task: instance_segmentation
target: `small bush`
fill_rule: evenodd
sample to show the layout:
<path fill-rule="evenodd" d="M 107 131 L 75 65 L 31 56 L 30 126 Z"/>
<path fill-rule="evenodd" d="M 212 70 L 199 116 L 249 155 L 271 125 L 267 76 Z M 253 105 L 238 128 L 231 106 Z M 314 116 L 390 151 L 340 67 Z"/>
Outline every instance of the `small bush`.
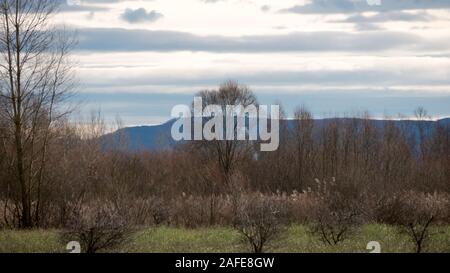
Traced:
<path fill-rule="evenodd" d="M 120 214 L 126 217 L 130 224 L 134 226 L 140 226 L 144 227 L 151 226 L 158 226 L 166 224 L 170 224 L 169 217 L 170 219 L 170 205 L 163 198 L 156 196 L 151 196 L 147 198 L 136 198 L 132 200 L 128 200 L 120 203 Z"/>
<path fill-rule="evenodd" d="M 154 197 L 153 199 L 152 197 L 151 208 L 151 213 L 152 223 L 157 226 L 164 224 L 169 222 L 169 218 L 170 214 L 169 210 L 168 205 L 163 199 L 158 197 Z"/>
<path fill-rule="evenodd" d="M 317 181 L 318 185 L 318 190 L 314 193 L 310 193 L 316 198 L 316 202 L 312 204 L 310 211 L 309 228 L 312 234 L 317 236 L 325 243 L 331 245 L 336 245 L 340 242 L 344 241 L 351 234 L 362 224 L 362 216 L 361 203 L 357 200 L 359 199 L 344 191 L 343 188 L 337 185 L 334 179 L 331 183 Z"/>
<path fill-rule="evenodd" d="M 399 225 L 400 229 L 400 232 L 406 234 L 415 245 L 415 252 L 419 253 L 423 252 L 433 235 L 431 232 L 432 225 L 441 223 L 445 223 L 446 211 L 449 201 L 446 196 L 437 194 L 430 194 L 414 192 L 407 192 L 393 198 L 390 202 L 396 203 L 401 205 L 396 205 L 397 208 L 396 217 L 389 219 L 389 224 Z"/>
<path fill-rule="evenodd" d="M 97 204 L 84 207 L 70 216 L 65 229 L 61 237 L 64 242 L 74 241 L 78 241 L 81 245 L 83 252 L 90 253 L 94 253 L 106 250 L 111 250 L 124 244 L 129 239 L 132 234 L 132 230 L 129 225 L 128 221 L 122 216 L 118 212 L 116 208 L 110 204 L 106 203 L 107 204 Z"/>
<path fill-rule="evenodd" d="M 399 218 L 401 218 L 403 213 L 404 213 L 402 197 L 400 194 L 392 193 L 394 194 L 386 194 L 378 198 L 374 205 L 373 214 L 373 220 L 377 223 L 392 224 L 396 224 Z"/>
<path fill-rule="evenodd" d="M 254 197 L 252 198 L 241 202 L 235 220 L 235 227 L 243 237 L 243 241 L 249 245 L 254 253 L 262 253 L 268 244 L 277 239 L 283 232 L 285 228 L 285 220 L 286 208 L 279 202 L 275 202 L 267 198 L 261 197 Z"/>

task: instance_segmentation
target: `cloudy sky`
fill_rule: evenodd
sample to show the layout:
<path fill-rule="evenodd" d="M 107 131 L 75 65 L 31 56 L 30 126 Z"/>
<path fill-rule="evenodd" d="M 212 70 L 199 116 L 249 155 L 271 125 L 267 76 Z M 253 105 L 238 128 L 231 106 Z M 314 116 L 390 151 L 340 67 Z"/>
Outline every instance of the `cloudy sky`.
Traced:
<path fill-rule="evenodd" d="M 191 101 L 193 95 L 200 90 L 214 87 L 228 79 L 234 79 L 251 87 L 262 103 L 269 104 L 280 101 L 290 116 L 296 105 L 307 105 L 317 117 L 351 114 L 367 110 L 375 117 L 410 115 L 417 106 L 424 106 L 434 118 L 450 116 L 450 1 L 445 0 L 226 0 L 60 0 L 63 4 L 56 21 L 76 30 L 79 42 L 73 57 L 77 64 L 79 98 L 84 102 L 83 111 L 101 110 L 108 121 L 119 115 L 126 125 L 153 124 L 167 120 L 174 105 Z"/>

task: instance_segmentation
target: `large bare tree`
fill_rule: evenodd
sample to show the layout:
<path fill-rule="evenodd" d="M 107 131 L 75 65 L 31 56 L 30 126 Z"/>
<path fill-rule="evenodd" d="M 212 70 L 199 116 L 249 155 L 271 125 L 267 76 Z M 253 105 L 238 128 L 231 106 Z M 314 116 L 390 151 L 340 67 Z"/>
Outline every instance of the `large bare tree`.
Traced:
<path fill-rule="evenodd" d="M 39 224 L 41 189 L 45 176 L 45 167 L 47 159 L 47 150 L 52 133 L 52 124 L 60 118 L 64 111 L 59 106 L 72 86 L 72 70 L 67 56 L 73 43 L 64 30 L 55 26 L 53 22 L 53 16 L 56 12 L 60 1 L 50 0 L 0 0 L 0 78 L 1 114 L 6 122 L 11 150 L 13 182 L 18 184 L 18 191 L 16 205 L 20 221 L 19 225 L 23 228 L 28 228 Z"/>
<path fill-rule="evenodd" d="M 215 140 L 209 141 L 194 141 L 191 146 L 202 167 L 199 171 L 199 178 L 206 191 L 209 195 L 210 201 L 209 205 L 210 209 L 210 224 L 215 224 L 216 218 L 216 199 L 219 194 L 224 192 L 231 193 L 235 193 L 234 188 L 238 182 L 233 180 L 237 177 L 236 166 L 245 162 L 244 158 L 248 157 L 252 148 L 250 141 L 227 140 Z M 258 104 L 256 98 L 252 91 L 246 86 L 230 80 L 225 82 L 216 90 L 205 90 L 200 92 L 195 96 L 202 98 L 202 109 L 209 105 L 218 105 L 222 110 L 222 114 L 229 118 L 235 118 L 235 113 L 226 106 L 240 106 L 245 107 Z M 233 135 L 238 129 L 238 123 L 234 122 Z"/>
<path fill-rule="evenodd" d="M 248 142 L 233 140 L 215 140 L 213 141 L 201 141 L 197 147 L 204 151 L 204 156 L 213 158 L 207 158 L 211 161 L 216 162 L 221 176 L 219 179 L 227 186 L 233 173 L 235 167 L 243 157 L 245 157 L 251 147 Z M 251 105 L 257 105 L 257 99 L 251 90 L 246 86 L 230 80 L 223 83 L 218 90 L 205 90 L 198 93 L 197 96 L 202 98 L 203 107 L 210 105 L 217 105 L 221 107 L 224 114 L 228 117 L 234 117 L 233 113 L 228 113 L 227 106 L 236 106 L 240 105 L 244 107 Z M 238 126 L 237 122 L 234 122 L 234 131 L 238 130 L 237 126 Z"/>

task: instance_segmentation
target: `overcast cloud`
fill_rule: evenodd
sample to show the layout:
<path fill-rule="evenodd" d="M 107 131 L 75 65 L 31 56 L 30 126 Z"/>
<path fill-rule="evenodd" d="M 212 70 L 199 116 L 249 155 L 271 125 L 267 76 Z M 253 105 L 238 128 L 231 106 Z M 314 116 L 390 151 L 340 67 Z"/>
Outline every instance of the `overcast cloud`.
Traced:
<path fill-rule="evenodd" d="M 369 11 L 376 12 L 386 12 L 402 10 L 411 10 L 450 9 L 450 1 L 446 0 L 381 0 L 381 5 L 370 4 L 370 1 L 362 0 L 311 0 L 310 3 L 303 5 L 295 5 L 282 11 L 297 13 L 344 13 L 365 12 Z"/>
<path fill-rule="evenodd" d="M 61 14 L 56 17 L 57 23 L 76 29 L 79 41 L 74 55 L 81 84 L 79 88 L 81 96 L 90 102 L 85 107 L 90 108 L 100 105 L 109 120 L 121 115 L 126 124 L 154 123 L 169 118 L 171 106 L 188 100 L 199 90 L 216 86 L 226 79 L 235 79 L 250 86 L 264 102 L 281 101 L 290 113 L 296 105 L 306 104 L 319 116 L 328 110 L 335 113 L 356 110 L 368 110 L 378 117 L 386 113 L 410 115 L 415 107 L 422 103 L 434 117 L 450 116 L 450 30 L 450 0 L 382 0 L 381 6 L 369 5 L 366 0 L 280 0 L 276 1 L 210 0 L 91 0 L 71 1 L 62 0 Z"/>

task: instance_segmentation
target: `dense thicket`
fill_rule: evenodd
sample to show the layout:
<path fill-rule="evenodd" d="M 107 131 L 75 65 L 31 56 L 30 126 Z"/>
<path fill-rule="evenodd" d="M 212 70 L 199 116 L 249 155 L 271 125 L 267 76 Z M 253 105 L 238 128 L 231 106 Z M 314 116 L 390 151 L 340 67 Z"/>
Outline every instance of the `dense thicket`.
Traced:
<path fill-rule="evenodd" d="M 394 196 L 413 192 L 430 195 L 447 201 L 450 190 L 450 154 L 449 127 L 438 125 L 419 142 L 416 135 L 411 135 L 411 130 L 403 130 L 389 121 L 382 127 L 377 126 L 368 118 L 330 119 L 317 130 L 311 116 L 304 108 L 296 114 L 295 126 L 281 126 L 283 137 L 278 151 L 257 154 L 251 149 L 245 150 L 247 154 L 234 159 L 239 160 L 224 183 L 221 163 L 204 154 L 212 151 L 190 144 L 183 145 L 171 151 L 128 153 L 122 149 L 110 151 L 98 137 L 104 133 L 104 123 L 94 118 L 90 125 L 77 126 L 60 122 L 52 128 L 48 148 L 39 195 L 33 193 L 31 203 L 32 211 L 40 210 L 40 220 L 33 225 L 43 227 L 62 227 L 72 213 L 101 200 L 110 202 L 137 225 L 146 224 L 170 224 L 194 227 L 201 225 L 231 224 L 242 200 L 255 195 L 275 200 L 284 200 L 290 207 L 290 220 L 301 222 L 306 220 L 312 211 L 308 206 L 315 200 L 321 184 L 333 181 L 333 186 L 345 200 L 354 200 L 359 208 L 364 208 L 367 221 L 390 222 L 384 219 L 395 212 L 395 206 L 387 207 Z M 0 153 L 0 222 L 2 226 L 19 227 L 22 215 L 19 183 L 15 175 L 14 158 L 10 156 L 9 135 L 3 133 L 2 126 Z M 126 147 L 126 137 L 109 144 L 115 147 Z"/>

